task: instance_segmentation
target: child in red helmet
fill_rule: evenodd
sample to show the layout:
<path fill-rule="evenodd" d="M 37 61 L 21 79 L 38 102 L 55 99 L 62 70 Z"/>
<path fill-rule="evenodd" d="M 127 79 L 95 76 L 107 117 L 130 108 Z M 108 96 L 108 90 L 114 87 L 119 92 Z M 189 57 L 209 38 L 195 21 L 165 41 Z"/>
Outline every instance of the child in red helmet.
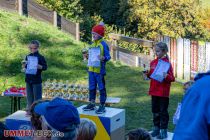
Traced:
<path fill-rule="evenodd" d="M 100 24 L 96 25 L 92 28 L 92 35 L 93 41 L 89 48 L 88 52 L 88 65 L 89 85 L 89 99 L 90 103 L 85 107 L 82 109 L 86 111 L 94 110 L 95 108 L 95 104 L 97 85 L 100 92 L 100 105 L 98 109 L 96 111 L 97 114 L 101 114 L 105 112 L 105 104 L 107 95 L 106 90 L 105 84 L 105 80 L 104 78 L 106 74 L 105 65 L 106 67 L 106 62 L 110 60 L 111 59 L 108 45 L 107 44 L 103 39 L 105 31 L 104 23 L 102 21 Z"/>

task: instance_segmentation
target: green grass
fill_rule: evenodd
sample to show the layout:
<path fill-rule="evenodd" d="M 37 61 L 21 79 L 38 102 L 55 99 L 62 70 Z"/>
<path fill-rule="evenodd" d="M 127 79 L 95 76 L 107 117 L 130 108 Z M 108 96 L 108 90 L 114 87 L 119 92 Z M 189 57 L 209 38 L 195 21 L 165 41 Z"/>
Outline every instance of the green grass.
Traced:
<path fill-rule="evenodd" d="M 46 58 L 49 68 L 46 72 L 43 73 L 43 79 L 59 79 L 68 80 L 72 82 L 87 82 L 87 75 L 85 67 L 82 63 L 82 57 L 80 51 L 83 45 L 82 43 L 77 43 L 68 35 L 44 23 L 38 22 L 32 19 L 28 19 L 24 17 L 20 17 L 17 15 L 0 11 L 0 68 L 0 91 L 2 91 L 6 88 L 12 85 L 21 86 L 19 85 L 24 85 L 24 76 L 20 71 L 21 68 L 20 63 L 22 57 L 28 53 L 27 46 L 28 42 L 33 39 L 37 39 L 41 41 L 42 45 L 40 51 Z M 109 62 L 107 66 L 107 72 L 106 81 L 108 96 L 118 97 L 123 98 L 119 104 L 113 105 L 113 107 L 122 108 L 126 109 L 126 131 L 136 128 L 141 127 L 148 129 L 151 129 L 152 125 L 152 119 L 150 98 L 147 94 L 149 86 L 149 81 L 144 81 L 140 73 L 141 68 L 134 68 L 126 66 L 117 62 Z M 180 84 L 174 83 L 172 86 L 169 110 L 170 116 L 169 130 L 171 131 L 175 128 L 172 123 L 172 115 L 174 114 L 177 104 L 181 100 L 182 94 L 182 88 Z M 10 99 L 7 97 L 0 97 L 0 121 L 4 121 L 4 118 L 10 114 Z M 25 98 L 22 101 L 21 107 L 25 109 L 26 103 Z M 80 103 L 75 103 L 76 107 L 82 104 Z"/>

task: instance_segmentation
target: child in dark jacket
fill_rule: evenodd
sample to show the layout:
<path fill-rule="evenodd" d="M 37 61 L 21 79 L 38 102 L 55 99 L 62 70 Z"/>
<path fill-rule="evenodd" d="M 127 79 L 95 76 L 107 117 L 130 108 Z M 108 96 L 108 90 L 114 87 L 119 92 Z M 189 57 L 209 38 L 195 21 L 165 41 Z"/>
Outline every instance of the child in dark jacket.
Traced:
<path fill-rule="evenodd" d="M 99 23 L 101 24 L 94 26 L 92 30 L 93 42 L 89 47 L 88 63 L 88 67 L 89 83 L 89 99 L 90 103 L 85 107 L 82 109 L 86 111 L 94 110 L 95 108 L 95 104 L 97 85 L 100 92 L 100 105 L 98 109 L 96 111 L 97 114 L 101 114 L 105 112 L 105 104 L 107 95 L 106 91 L 105 82 L 106 69 L 105 71 L 106 62 L 110 60 L 111 59 L 108 45 L 107 44 L 103 39 L 105 30 L 103 23 Z"/>
<path fill-rule="evenodd" d="M 27 109 L 28 111 L 33 102 L 42 98 L 42 80 L 41 75 L 42 71 L 48 70 L 47 69 L 47 65 L 44 56 L 41 55 L 38 50 L 40 46 L 40 45 L 39 41 L 35 40 L 33 40 L 29 45 L 30 54 L 27 55 L 23 64 L 22 62 L 22 67 L 25 68 L 25 80 L 26 84 L 27 102 Z"/>
<path fill-rule="evenodd" d="M 152 137 L 156 137 L 156 135 L 158 139 L 162 139 L 167 138 L 167 131 L 169 118 L 168 109 L 169 101 L 169 97 L 171 82 L 175 82 L 175 78 L 173 74 L 173 70 L 171 65 L 167 54 L 168 50 L 168 48 L 166 44 L 162 42 L 158 42 L 155 47 L 155 51 L 157 58 L 150 63 L 150 70 L 151 71 L 147 72 L 147 76 L 151 79 L 150 84 L 149 95 L 151 95 L 152 99 L 152 106 L 153 120 L 154 126 L 152 134 L 151 132 Z M 163 77 L 163 81 L 161 82 L 151 78 L 151 76 L 155 70 L 160 60 L 161 60 L 170 64 L 170 66 L 168 72 L 162 74 Z"/>

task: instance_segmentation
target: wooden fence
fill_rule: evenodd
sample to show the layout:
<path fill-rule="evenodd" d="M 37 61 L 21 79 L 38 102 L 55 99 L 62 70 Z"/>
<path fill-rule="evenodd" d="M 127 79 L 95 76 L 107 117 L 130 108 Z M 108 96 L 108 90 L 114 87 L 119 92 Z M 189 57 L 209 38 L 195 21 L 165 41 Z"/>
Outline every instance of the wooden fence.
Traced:
<path fill-rule="evenodd" d="M 183 38 L 177 38 L 179 39 L 172 38 L 165 36 L 161 36 L 157 38 L 157 41 L 161 41 L 166 43 L 168 45 L 169 51 L 169 55 L 172 66 L 174 70 L 174 73 L 177 79 L 182 81 L 182 80 L 186 81 L 191 79 L 199 72 L 205 72 L 209 70 L 210 70 L 210 42 L 195 41 Z M 113 60 L 118 60 L 128 65 L 133 66 L 140 66 L 142 67 L 145 63 L 146 67 L 148 67 L 151 60 L 155 58 L 153 50 L 153 47 L 155 42 L 151 41 L 128 37 L 121 35 L 114 34 L 110 34 L 109 36 L 111 40 L 111 48 L 112 56 Z M 127 50 L 120 47 L 117 42 L 119 40 L 131 43 L 140 44 L 142 45 L 150 48 L 150 55 L 141 54 L 132 52 Z"/>
<path fill-rule="evenodd" d="M 42 6 L 39 4 L 34 0 L 0 0 L 0 8 L 8 11 L 17 12 L 21 15 L 32 17 L 40 21 L 46 22 L 50 24 L 52 24 L 56 27 L 57 27 L 63 31 L 68 33 L 71 34 L 78 42 L 80 39 L 80 32 L 79 23 L 75 23 L 70 21 L 63 17 L 62 17 L 55 11 L 50 10 L 43 6 Z"/>
<path fill-rule="evenodd" d="M 144 63 L 146 66 L 147 67 L 149 67 L 149 63 L 154 57 L 153 48 L 154 42 L 152 41 L 139 39 L 135 38 L 127 37 L 122 35 L 114 34 L 109 34 L 109 38 L 111 39 L 110 45 L 111 43 L 111 52 L 112 58 L 114 61 L 118 60 L 130 66 L 139 66 L 143 67 Z M 149 47 L 150 49 L 149 55 L 133 52 L 123 48 L 122 49 L 119 45 L 118 47 L 118 42 L 119 40 L 131 43 L 139 44 L 140 45 L 144 45 L 145 47 Z"/>

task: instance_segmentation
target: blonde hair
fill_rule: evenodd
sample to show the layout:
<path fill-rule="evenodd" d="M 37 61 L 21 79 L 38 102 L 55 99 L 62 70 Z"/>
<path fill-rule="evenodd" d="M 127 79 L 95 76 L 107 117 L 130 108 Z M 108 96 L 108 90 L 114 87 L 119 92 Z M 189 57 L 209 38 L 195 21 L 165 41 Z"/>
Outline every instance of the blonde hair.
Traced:
<path fill-rule="evenodd" d="M 77 138 L 77 140 L 94 140 L 95 137 L 97 132 L 96 124 L 92 121 L 88 119 L 84 118 L 83 118 L 79 121 L 81 121 L 80 123 L 79 130 Z"/>
<path fill-rule="evenodd" d="M 156 43 L 155 47 L 159 47 L 161 50 L 161 51 L 165 52 L 167 58 L 169 59 L 169 58 L 168 54 L 167 54 L 169 50 L 168 51 L 168 47 L 166 43 L 162 42 L 157 42 L 159 43 Z"/>

